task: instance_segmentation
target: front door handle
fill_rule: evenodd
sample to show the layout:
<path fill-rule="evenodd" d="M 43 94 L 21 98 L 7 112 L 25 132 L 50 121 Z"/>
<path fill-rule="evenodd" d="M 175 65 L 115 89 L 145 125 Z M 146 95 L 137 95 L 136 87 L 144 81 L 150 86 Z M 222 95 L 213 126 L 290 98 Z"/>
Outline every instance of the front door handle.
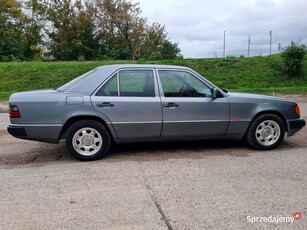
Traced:
<path fill-rule="evenodd" d="M 97 107 L 114 107 L 114 104 L 113 104 L 109 102 L 105 102 L 101 103 L 99 103 L 98 102 Z"/>
<path fill-rule="evenodd" d="M 174 108 L 179 107 L 179 105 L 175 103 L 171 102 L 169 103 L 167 103 L 163 104 L 163 107 Z"/>

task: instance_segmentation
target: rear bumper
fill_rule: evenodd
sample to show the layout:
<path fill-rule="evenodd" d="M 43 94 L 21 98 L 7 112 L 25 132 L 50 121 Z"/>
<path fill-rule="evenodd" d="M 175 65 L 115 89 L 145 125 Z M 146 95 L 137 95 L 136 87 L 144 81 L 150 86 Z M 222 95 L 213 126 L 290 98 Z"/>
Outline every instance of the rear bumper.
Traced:
<path fill-rule="evenodd" d="M 62 130 L 62 125 L 14 125 L 10 124 L 7 128 L 8 133 L 17 138 L 30 140 L 46 142 L 53 143 L 58 143 L 59 141 L 60 134 Z"/>
<path fill-rule="evenodd" d="M 302 118 L 298 118 L 300 119 L 288 120 L 288 136 L 292 136 L 293 135 L 304 127 L 306 124 L 305 120 Z"/>
<path fill-rule="evenodd" d="M 19 138 L 20 136 L 20 138 L 28 136 L 27 135 L 27 134 L 24 127 L 16 126 L 11 126 L 11 125 L 7 127 L 7 129 L 8 133 L 15 137 Z"/>

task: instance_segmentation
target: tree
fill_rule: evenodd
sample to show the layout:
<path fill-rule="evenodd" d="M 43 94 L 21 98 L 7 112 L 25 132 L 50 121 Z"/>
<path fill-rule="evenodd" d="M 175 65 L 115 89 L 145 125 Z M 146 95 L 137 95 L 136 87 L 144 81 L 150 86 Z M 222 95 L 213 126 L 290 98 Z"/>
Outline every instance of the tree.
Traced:
<path fill-rule="evenodd" d="M 178 43 L 172 43 L 168 40 L 167 40 L 163 42 L 162 45 L 159 50 L 160 52 L 160 56 L 158 56 L 158 59 L 164 59 L 164 60 L 168 59 L 173 59 L 182 58 L 182 57 L 180 53 L 181 50 L 180 49 L 178 46 Z"/>
<path fill-rule="evenodd" d="M 149 60 L 153 60 L 157 59 L 161 56 L 159 50 L 161 46 L 166 39 L 167 35 L 165 31 L 165 27 L 158 23 L 154 23 L 150 26 L 147 26 L 146 29 L 145 34 L 145 38 L 143 44 L 141 44 L 142 48 L 142 58 Z"/>
<path fill-rule="evenodd" d="M 138 46 L 142 41 L 144 36 L 144 32 L 146 20 L 140 16 L 141 11 L 138 5 L 124 0 L 94 0 L 94 3 L 92 5 L 92 9 L 94 9 L 97 22 L 97 27 L 98 35 L 100 39 L 100 43 L 105 45 L 106 48 L 105 52 L 110 56 L 116 59 L 135 59 L 140 56 L 140 49 Z"/>
<path fill-rule="evenodd" d="M 42 37 L 41 32 L 43 24 L 42 24 L 41 20 L 42 11 L 43 7 L 42 0 L 30 0 L 26 1 L 8 0 L 0 0 L 0 60 L 6 60 L 6 61 L 19 59 L 22 60 L 29 60 L 36 59 L 40 58 L 41 49 L 39 46 L 42 41 Z"/>
<path fill-rule="evenodd" d="M 97 21 L 97 29 L 101 45 L 104 45 L 105 49 L 104 51 L 106 55 L 116 59 L 138 59 L 142 58 L 150 60 L 157 59 L 166 54 L 165 52 L 169 52 L 170 50 L 166 51 L 166 46 L 174 48 L 178 48 L 171 50 L 176 53 L 175 55 L 167 55 L 170 57 L 176 57 L 180 51 L 177 44 L 171 44 L 167 39 L 167 34 L 165 30 L 165 27 L 158 23 L 154 23 L 150 26 L 146 25 L 147 19 L 141 16 L 141 10 L 138 3 L 132 3 L 125 0 L 95 0 L 91 7 L 94 10 Z"/>
<path fill-rule="evenodd" d="M 81 0 L 77 0 L 75 4 L 76 12 L 77 12 L 77 16 L 73 22 L 73 27 L 75 31 L 75 51 L 79 60 L 85 59 L 86 60 L 91 60 L 99 55 L 100 49 L 98 41 L 95 34 L 94 12 L 86 5 L 82 4 Z"/>
<path fill-rule="evenodd" d="M 73 21 L 76 15 L 73 9 L 72 2 L 71 0 L 51 0 L 47 7 L 47 19 L 51 24 L 50 28 L 46 28 L 46 32 L 50 40 L 48 43 L 48 47 L 51 56 L 58 60 L 72 60 L 77 59 L 73 49 L 74 43 L 74 34 Z"/>
<path fill-rule="evenodd" d="M 0 0 L 0 61 L 9 61 L 17 59 L 23 59 L 24 57 L 23 53 L 22 30 L 22 25 L 21 21 L 22 16 L 22 12 L 20 3 L 15 0 Z"/>
<path fill-rule="evenodd" d="M 281 55 L 283 59 L 283 71 L 288 75 L 294 77 L 292 76 L 297 76 L 301 74 L 303 69 L 303 61 L 307 50 L 305 45 L 301 44 L 296 44 L 292 41 L 290 45 L 283 48 L 283 51 Z"/>
<path fill-rule="evenodd" d="M 90 60 L 99 54 L 99 45 L 97 40 L 95 37 L 95 33 L 94 12 L 85 4 L 83 4 L 81 0 L 74 1 L 70 0 L 51 0 L 48 5 L 47 10 L 47 18 L 51 23 L 52 27 L 46 31 L 50 39 L 48 47 L 51 56 L 58 60 Z"/>
<path fill-rule="evenodd" d="M 165 30 L 165 27 L 158 23 L 151 24 L 153 25 L 147 27 L 145 33 L 145 40 L 141 47 L 142 49 L 142 55 L 141 57 L 148 60 L 169 59 L 175 59 L 180 57 L 180 50 L 177 43 L 171 43 L 167 38 L 167 34 Z"/>
<path fill-rule="evenodd" d="M 29 0 L 24 3 L 25 14 L 23 17 L 23 27 L 24 33 L 23 31 L 24 54 L 25 58 L 32 60 L 36 60 L 41 58 L 42 52 L 42 31 L 44 24 L 45 20 L 44 15 L 45 17 L 45 11 L 46 9 L 43 3 L 43 0 Z"/>
<path fill-rule="evenodd" d="M 44 51 L 48 56 L 46 57 L 57 60 L 90 60 L 99 58 L 108 59 L 138 59 L 143 58 L 148 60 L 177 58 L 180 51 L 178 44 L 170 42 L 167 38 L 167 34 L 164 26 L 158 23 L 147 25 L 147 19 L 141 16 L 141 10 L 138 3 L 133 3 L 127 0 L 94 0 L 90 1 L 78 0 L 0 0 L 0 61 L 25 60 L 36 60 L 41 58 Z"/>

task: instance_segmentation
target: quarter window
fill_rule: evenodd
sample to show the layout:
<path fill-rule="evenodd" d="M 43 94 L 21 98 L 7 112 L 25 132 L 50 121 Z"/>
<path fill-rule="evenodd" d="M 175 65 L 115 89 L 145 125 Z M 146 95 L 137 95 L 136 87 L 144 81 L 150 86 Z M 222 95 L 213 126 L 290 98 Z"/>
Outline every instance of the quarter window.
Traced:
<path fill-rule="evenodd" d="M 159 73 L 160 79 L 164 93 L 165 98 L 166 97 L 207 97 L 212 98 L 212 96 L 210 88 L 203 82 L 199 79 L 193 75 L 187 72 L 181 71 L 172 71 L 160 70 Z"/>
<path fill-rule="evenodd" d="M 118 96 L 118 89 L 117 74 L 115 74 L 107 83 L 103 85 L 97 93 L 96 96 Z"/>

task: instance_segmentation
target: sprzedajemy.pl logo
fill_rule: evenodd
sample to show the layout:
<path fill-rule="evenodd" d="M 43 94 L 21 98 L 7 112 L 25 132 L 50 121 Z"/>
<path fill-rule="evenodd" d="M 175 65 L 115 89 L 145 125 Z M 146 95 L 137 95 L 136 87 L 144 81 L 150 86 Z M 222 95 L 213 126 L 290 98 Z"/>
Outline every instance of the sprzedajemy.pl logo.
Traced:
<path fill-rule="evenodd" d="M 273 216 L 264 216 L 260 217 L 252 216 L 247 216 L 247 223 L 252 223 L 250 224 L 259 223 L 274 223 L 278 224 L 283 223 L 294 223 L 294 220 L 298 220 L 302 217 L 301 216 L 300 212 L 295 212 L 297 213 L 294 213 L 293 217 L 285 216 L 277 216 L 279 215 Z"/>

